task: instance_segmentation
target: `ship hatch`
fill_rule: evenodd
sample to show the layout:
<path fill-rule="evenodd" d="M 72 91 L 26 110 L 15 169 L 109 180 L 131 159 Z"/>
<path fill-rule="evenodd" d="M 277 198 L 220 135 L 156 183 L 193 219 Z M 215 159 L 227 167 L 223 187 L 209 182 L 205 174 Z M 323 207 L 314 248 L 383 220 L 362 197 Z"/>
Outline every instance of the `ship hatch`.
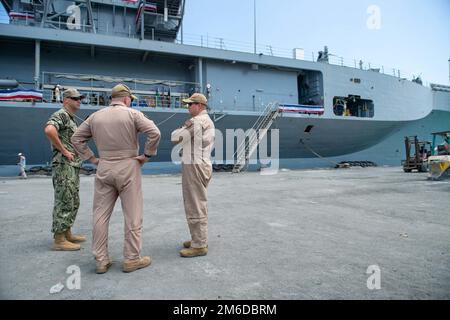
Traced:
<path fill-rule="evenodd" d="M 317 71 L 312 71 L 302 70 L 298 72 L 297 79 L 298 100 L 298 104 L 303 105 L 323 105 L 323 78 L 321 72 Z"/>
<path fill-rule="evenodd" d="M 374 116 L 374 105 L 373 101 L 368 99 L 364 99 L 357 95 L 349 95 L 346 97 L 342 97 L 336 96 L 333 100 L 333 111 L 335 115 L 340 116 L 365 117 L 369 117 L 370 118 Z"/>

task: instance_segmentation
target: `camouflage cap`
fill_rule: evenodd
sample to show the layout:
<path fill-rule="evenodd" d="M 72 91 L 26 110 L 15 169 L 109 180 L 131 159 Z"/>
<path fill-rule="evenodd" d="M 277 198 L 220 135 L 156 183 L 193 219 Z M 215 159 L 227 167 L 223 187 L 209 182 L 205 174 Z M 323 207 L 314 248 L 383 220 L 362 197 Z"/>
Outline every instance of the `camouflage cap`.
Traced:
<path fill-rule="evenodd" d="M 206 98 L 203 94 L 199 93 L 194 93 L 192 96 L 187 99 L 183 99 L 183 103 L 189 104 L 190 103 L 198 103 L 202 104 L 206 106 L 208 105 L 208 102 Z"/>
<path fill-rule="evenodd" d="M 84 96 L 76 89 L 74 88 L 69 88 L 65 90 L 64 90 L 63 94 L 63 98 L 80 98 Z"/>
<path fill-rule="evenodd" d="M 127 86 L 123 84 L 119 84 L 114 87 L 113 87 L 111 95 L 112 98 L 123 97 L 129 96 L 132 100 L 138 100 L 138 98 L 134 95 L 132 93 L 131 89 Z"/>

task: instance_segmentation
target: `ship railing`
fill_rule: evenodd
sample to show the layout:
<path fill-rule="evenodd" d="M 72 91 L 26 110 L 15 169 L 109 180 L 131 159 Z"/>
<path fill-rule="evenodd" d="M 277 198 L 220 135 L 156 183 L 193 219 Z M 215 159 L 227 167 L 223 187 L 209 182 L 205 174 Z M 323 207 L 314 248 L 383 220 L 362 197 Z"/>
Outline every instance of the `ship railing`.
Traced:
<path fill-rule="evenodd" d="M 75 31 L 87 32 L 91 32 L 93 27 L 97 30 L 96 26 L 92 26 L 85 23 L 85 22 L 78 24 L 75 28 L 72 23 L 67 23 L 67 21 L 64 21 L 64 17 L 59 16 L 57 20 L 47 21 L 47 28 L 60 29 Z M 35 19 L 28 16 L 24 16 L 24 18 L 18 19 L 10 19 L 10 24 L 13 24 L 31 26 L 40 25 L 40 21 L 35 21 Z"/>
<path fill-rule="evenodd" d="M 44 101 L 51 102 L 57 102 L 62 100 L 62 93 L 65 88 L 73 87 L 77 89 L 86 96 L 81 102 L 86 105 L 103 106 L 109 104 L 111 90 L 114 85 L 118 83 L 122 83 L 130 87 L 139 100 L 134 102 L 133 105 L 142 107 L 175 108 L 183 108 L 182 100 L 188 97 L 190 92 L 198 92 L 200 88 L 200 83 L 170 80 L 148 79 L 133 78 L 114 76 L 65 73 L 47 72 L 42 72 L 41 85 L 44 96 Z M 55 95 L 57 85 L 60 86 L 60 95 L 59 100 Z"/>
<path fill-rule="evenodd" d="M 138 100 L 132 102 L 132 107 L 151 108 L 169 108 L 173 109 L 188 108 L 181 101 L 189 97 L 189 93 L 171 93 L 170 95 L 166 94 L 162 95 L 156 92 L 144 92 L 140 91 L 140 93 L 134 92 L 132 93 L 137 96 Z M 91 88 L 77 88 L 83 95 L 83 99 L 81 100 L 81 104 L 86 106 L 103 107 L 108 106 L 111 100 L 110 94 L 111 89 L 102 90 Z M 54 89 L 46 86 L 42 89 L 43 95 L 43 102 L 61 104 L 63 99 L 62 92 L 60 92 L 59 99 L 55 94 Z"/>
<path fill-rule="evenodd" d="M 216 49 L 243 52 L 285 58 L 317 62 L 319 55 L 317 52 L 301 48 L 288 49 L 270 45 L 256 44 L 256 51 L 253 43 L 227 39 L 221 37 L 208 34 L 204 35 L 191 34 L 187 33 L 179 33 L 175 43 L 181 44 L 197 46 Z M 360 59 L 351 59 L 335 54 L 329 53 L 327 61 L 329 64 L 375 72 L 396 77 L 401 79 L 412 80 L 417 79 L 420 75 L 412 72 L 386 66 L 380 64 L 376 64 Z M 424 80 L 422 84 L 429 87 L 430 83 Z"/>
<path fill-rule="evenodd" d="M 146 7 L 145 12 L 147 14 L 153 14 L 164 15 L 164 6 L 158 6 L 157 2 L 153 0 L 141 0 L 140 2 L 139 0 L 138 9 L 143 3 Z M 170 6 L 168 2 L 167 13 L 169 16 L 180 17 L 181 13 L 181 6 L 177 5 Z"/>

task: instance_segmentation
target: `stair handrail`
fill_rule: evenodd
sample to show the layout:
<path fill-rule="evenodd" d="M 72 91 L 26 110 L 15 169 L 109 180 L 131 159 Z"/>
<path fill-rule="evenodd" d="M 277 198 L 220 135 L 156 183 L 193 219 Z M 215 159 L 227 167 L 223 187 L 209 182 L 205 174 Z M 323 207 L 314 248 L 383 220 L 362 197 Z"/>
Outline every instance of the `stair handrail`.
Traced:
<path fill-rule="evenodd" d="M 240 169 L 247 165 L 247 161 L 246 157 L 248 152 L 249 157 L 254 151 L 254 145 L 258 138 L 258 132 L 261 128 L 271 122 L 275 119 L 279 111 L 277 102 L 270 102 L 266 107 L 260 115 L 255 123 L 251 129 L 255 129 L 251 136 L 249 136 L 248 141 L 248 146 L 245 138 L 233 154 L 233 160 L 235 155 L 237 156 L 233 171 L 234 173 L 237 170 L 241 171 Z M 269 128 L 265 128 L 265 132 L 263 135 L 264 137 L 267 132 Z M 240 162 L 245 158 L 245 164 Z M 277 108 L 273 108 L 274 105 Z M 256 146 L 260 143 L 256 143 Z"/>
<path fill-rule="evenodd" d="M 267 116 L 269 114 L 273 111 L 272 108 L 275 103 L 278 107 L 278 103 L 271 102 L 267 104 L 264 110 L 263 110 L 254 124 L 251 129 L 257 130 L 257 128 Z M 236 152 L 233 154 L 233 158 L 234 160 L 234 156 L 238 154 L 239 150 L 241 150 L 241 149 L 244 144 L 245 147 L 245 138 L 241 144 L 236 148 Z M 268 109 L 271 112 L 267 112 Z"/>

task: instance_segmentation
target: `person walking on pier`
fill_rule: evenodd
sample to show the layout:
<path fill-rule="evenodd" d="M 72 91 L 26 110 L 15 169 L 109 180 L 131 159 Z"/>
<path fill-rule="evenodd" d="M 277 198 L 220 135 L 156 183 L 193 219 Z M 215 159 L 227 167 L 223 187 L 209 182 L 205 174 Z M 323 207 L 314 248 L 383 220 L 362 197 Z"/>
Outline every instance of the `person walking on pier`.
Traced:
<path fill-rule="evenodd" d="M 108 228 L 110 219 L 116 200 L 120 196 L 125 222 L 125 230 L 123 272 L 130 272 L 149 266 L 152 259 L 148 256 L 140 257 L 142 243 L 143 201 L 141 182 L 141 166 L 157 153 L 157 148 L 160 141 L 160 129 L 141 112 L 131 108 L 132 100 L 136 98 L 128 87 L 122 84 L 117 84 L 112 90 L 112 100 L 110 106 L 102 109 L 94 113 L 84 122 L 80 126 L 72 137 L 72 143 L 83 159 L 97 165 L 93 206 L 93 237 L 92 248 L 96 261 L 96 273 L 105 273 L 112 264 L 108 251 Z M 138 132 L 146 133 L 147 137 L 143 154 L 139 155 Z M 99 153 L 99 158 L 97 158 L 87 144 L 92 137 L 94 139 Z"/>
<path fill-rule="evenodd" d="M 188 105 L 189 114 L 193 117 L 186 121 L 182 127 L 172 132 L 171 141 L 176 144 L 182 142 L 182 189 L 185 212 L 191 236 L 191 240 L 183 242 L 184 249 L 179 252 L 182 257 L 193 257 L 206 255 L 208 251 L 208 223 L 207 200 L 207 188 L 212 176 L 212 164 L 210 158 L 214 142 L 215 132 L 215 127 L 206 110 L 208 101 L 205 96 L 199 93 L 195 93 L 189 98 L 182 101 Z"/>
<path fill-rule="evenodd" d="M 18 154 L 19 160 L 18 164 L 20 172 L 19 174 L 22 180 L 23 179 L 27 179 L 27 176 L 25 171 L 26 167 L 26 159 L 24 155 L 25 154 L 20 153 Z"/>
<path fill-rule="evenodd" d="M 70 139 L 77 128 L 77 125 L 74 119 L 75 114 L 79 109 L 82 96 L 75 88 L 69 88 L 63 92 L 63 107 L 59 110 L 52 114 L 46 124 L 45 132 L 52 145 L 53 152 L 52 163 L 52 175 L 54 190 L 54 202 L 52 232 L 54 236 L 53 250 L 72 251 L 79 250 L 81 246 L 77 243 L 87 240 L 85 236 L 72 234 L 71 229 L 75 221 L 79 206 L 79 173 L 82 162 L 81 158 L 76 154 Z"/>

